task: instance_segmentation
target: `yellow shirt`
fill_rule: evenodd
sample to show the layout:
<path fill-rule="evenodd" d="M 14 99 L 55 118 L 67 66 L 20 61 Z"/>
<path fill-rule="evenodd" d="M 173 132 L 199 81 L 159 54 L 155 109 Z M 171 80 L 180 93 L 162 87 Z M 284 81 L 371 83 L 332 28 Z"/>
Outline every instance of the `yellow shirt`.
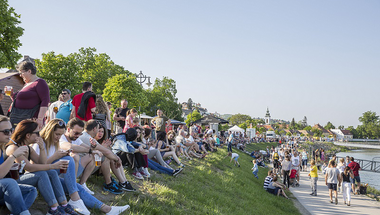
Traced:
<path fill-rule="evenodd" d="M 312 165 L 310 172 L 310 176 L 316 178 L 318 177 L 317 168 L 315 165 L 313 167 Z"/>

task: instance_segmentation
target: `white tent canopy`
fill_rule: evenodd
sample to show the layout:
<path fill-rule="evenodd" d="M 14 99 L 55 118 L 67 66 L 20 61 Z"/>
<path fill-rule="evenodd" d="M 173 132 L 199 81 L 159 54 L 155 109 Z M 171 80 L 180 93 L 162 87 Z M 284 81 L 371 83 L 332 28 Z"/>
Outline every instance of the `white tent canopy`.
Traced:
<path fill-rule="evenodd" d="M 143 113 L 144 114 L 140 114 L 140 118 L 145 119 L 152 119 L 153 117 L 147 115 Z"/>
<path fill-rule="evenodd" d="M 234 126 L 229 129 L 228 130 L 228 131 L 235 132 L 244 132 L 244 129 L 241 128 L 236 125 Z"/>

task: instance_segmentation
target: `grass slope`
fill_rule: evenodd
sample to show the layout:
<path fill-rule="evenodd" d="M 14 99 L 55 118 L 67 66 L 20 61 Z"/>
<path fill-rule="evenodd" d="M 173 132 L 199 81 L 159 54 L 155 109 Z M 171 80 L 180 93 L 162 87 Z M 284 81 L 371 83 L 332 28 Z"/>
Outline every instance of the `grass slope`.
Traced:
<path fill-rule="evenodd" d="M 135 180 L 127 175 L 138 191 L 134 193 L 126 193 L 122 195 L 113 197 L 113 193 L 108 195 L 112 199 L 108 203 L 120 205 L 129 204 L 131 207 L 129 214 L 238 214 L 299 214 L 299 212 L 294 206 L 291 200 L 283 198 L 279 198 L 268 193 L 263 189 L 263 182 L 268 170 L 269 169 L 259 168 L 259 179 L 254 178 L 250 168 L 252 168 L 251 157 L 239 151 L 235 151 L 240 154 L 239 160 L 241 167 L 235 167 L 230 161 L 230 157 L 224 158 L 227 154 L 225 148 L 215 153 L 210 154 L 203 160 L 195 160 L 186 162 L 185 170 L 175 178 L 164 174 L 156 174 L 151 170 L 152 178 L 144 181 Z M 95 181 L 104 181 L 100 178 L 96 179 L 92 178 L 88 184 Z M 99 211 L 93 210 L 94 214 L 101 214 Z M 93 186 L 99 188 L 100 184 Z"/>
<path fill-rule="evenodd" d="M 232 149 L 240 155 L 239 160 L 241 167 L 235 167 L 230 161 L 230 157 L 224 158 L 227 155 L 225 147 L 217 152 L 208 155 L 205 159 L 201 160 L 184 161 L 186 166 L 183 172 L 175 178 L 171 176 L 150 171 L 152 175 L 151 179 L 142 181 L 132 178 L 129 173 L 126 174 L 128 179 L 138 191 L 133 193 L 129 192 L 119 195 L 114 195 L 102 190 L 104 179 L 99 176 L 92 176 L 87 183 L 87 186 L 96 193 L 95 196 L 100 200 L 110 205 L 122 205 L 129 204 L 131 208 L 126 214 L 240 214 L 300 214 L 291 201 L 281 197 L 277 197 L 266 192 L 263 188 L 263 181 L 267 174 L 268 169 L 259 168 L 259 179 L 255 179 L 251 171 L 252 165 L 250 156 L 240 151 Z M 41 211 L 46 212 L 47 206 L 43 199 L 39 196 L 32 208 L 34 212 Z M 267 146 L 260 144 L 250 144 L 256 149 L 261 149 Z M 104 214 L 97 210 L 91 210 L 91 214 Z"/>

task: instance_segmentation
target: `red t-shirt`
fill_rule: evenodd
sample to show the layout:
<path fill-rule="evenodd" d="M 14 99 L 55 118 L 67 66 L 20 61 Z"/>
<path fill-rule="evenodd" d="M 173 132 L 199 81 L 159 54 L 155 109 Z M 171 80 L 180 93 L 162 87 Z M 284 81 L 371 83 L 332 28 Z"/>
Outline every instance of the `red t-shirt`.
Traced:
<path fill-rule="evenodd" d="M 95 102 L 93 97 L 91 97 L 88 101 L 87 109 L 86 112 L 85 119 L 81 117 L 77 114 L 82 98 L 84 94 L 85 93 L 80 93 L 82 94 L 75 95 L 72 100 L 72 103 L 74 107 L 75 105 L 76 117 L 82 120 L 87 121 L 91 119 L 92 119 L 92 114 L 91 109 L 96 107 Z"/>
<path fill-rule="evenodd" d="M 359 172 L 360 166 L 357 162 L 352 161 L 348 164 L 348 168 L 349 166 L 353 172 L 354 176 L 359 176 Z"/>

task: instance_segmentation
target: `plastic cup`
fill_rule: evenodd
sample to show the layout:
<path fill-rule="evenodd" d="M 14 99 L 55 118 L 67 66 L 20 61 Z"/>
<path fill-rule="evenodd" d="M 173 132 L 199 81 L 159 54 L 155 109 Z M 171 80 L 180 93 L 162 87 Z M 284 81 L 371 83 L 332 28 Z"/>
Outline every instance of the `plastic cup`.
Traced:
<path fill-rule="evenodd" d="M 18 173 L 20 165 L 21 164 L 15 163 L 14 163 L 11 168 L 10 170 L 10 174 L 11 178 L 16 179 L 14 180 L 18 180 L 19 178 L 19 171 Z"/>
<path fill-rule="evenodd" d="M 13 87 L 11 86 L 5 86 L 4 91 L 5 91 L 5 95 L 10 96 L 11 96 L 12 91 Z"/>
<path fill-rule="evenodd" d="M 61 167 L 60 172 L 61 174 L 65 174 L 67 172 L 67 168 L 63 169 Z M 58 161 L 65 161 L 67 165 L 69 164 L 70 160 L 69 160 L 62 159 Z"/>
<path fill-rule="evenodd" d="M 97 154 L 94 155 L 95 159 L 95 165 L 97 166 L 101 166 L 101 157 Z"/>

